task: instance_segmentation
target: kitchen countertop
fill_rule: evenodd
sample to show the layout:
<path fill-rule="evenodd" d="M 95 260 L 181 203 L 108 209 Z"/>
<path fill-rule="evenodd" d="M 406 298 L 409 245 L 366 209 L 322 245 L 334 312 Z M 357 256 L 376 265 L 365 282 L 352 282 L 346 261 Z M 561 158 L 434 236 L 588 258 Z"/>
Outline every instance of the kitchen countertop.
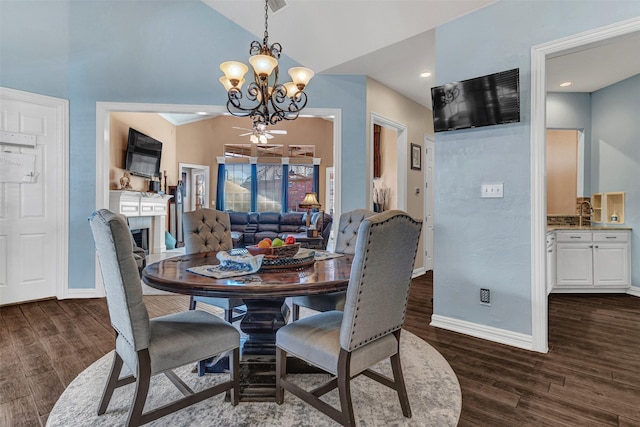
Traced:
<path fill-rule="evenodd" d="M 559 225 L 555 225 L 551 226 L 547 226 L 547 232 L 552 231 L 565 230 L 574 231 L 578 230 L 580 231 L 585 230 L 583 231 L 596 230 L 614 231 L 623 230 L 632 230 L 632 227 L 616 226 L 599 226 L 587 225 L 581 226 Z"/>

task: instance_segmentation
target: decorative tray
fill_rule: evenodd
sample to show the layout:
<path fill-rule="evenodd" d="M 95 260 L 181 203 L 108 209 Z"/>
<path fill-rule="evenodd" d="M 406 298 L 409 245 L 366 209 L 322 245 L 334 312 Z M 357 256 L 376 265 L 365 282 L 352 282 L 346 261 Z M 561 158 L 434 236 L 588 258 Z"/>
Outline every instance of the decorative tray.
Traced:
<path fill-rule="evenodd" d="M 263 258 L 260 270 L 292 268 L 302 267 L 312 265 L 315 261 L 315 252 L 312 250 L 304 249 L 300 249 L 298 253 L 294 257 L 288 258 L 270 258 L 266 256 Z"/>

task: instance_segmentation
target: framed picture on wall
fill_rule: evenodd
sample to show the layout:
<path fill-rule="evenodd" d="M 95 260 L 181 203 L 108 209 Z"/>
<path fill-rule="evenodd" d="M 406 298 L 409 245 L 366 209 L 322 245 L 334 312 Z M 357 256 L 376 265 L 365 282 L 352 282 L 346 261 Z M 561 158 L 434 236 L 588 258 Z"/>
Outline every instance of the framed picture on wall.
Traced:
<path fill-rule="evenodd" d="M 410 146 L 411 150 L 410 149 L 411 157 L 411 169 L 414 170 L 421 170 L 421 148 L 420 146 L 415 144 L 411 144 Z"/>

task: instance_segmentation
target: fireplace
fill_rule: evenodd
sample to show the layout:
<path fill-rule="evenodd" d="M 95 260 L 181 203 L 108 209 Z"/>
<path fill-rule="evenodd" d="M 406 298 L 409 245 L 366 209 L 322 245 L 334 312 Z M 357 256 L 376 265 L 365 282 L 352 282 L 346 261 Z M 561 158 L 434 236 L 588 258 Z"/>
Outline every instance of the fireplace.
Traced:
<path fill-rule="evenodd" d="M 146 254 L 149 255 L 149 240 L 148 236 L 149 228 L 144 228 L 142 229 L 132 229 L 131 232 L 134 240 L 136 244 L 139 248 L 144 249 Z"/>
<path fill-rule="evenodd" d="M 110 191 L 109 210 L 122 214 L 126 216 L 131 230 L 137 245 L 142 248 L 149 254 L 161 253 L 166 251 L 165 238 L 167 207 L 167 202 L 172 196 L 140 192 L 118 190 Z"/>

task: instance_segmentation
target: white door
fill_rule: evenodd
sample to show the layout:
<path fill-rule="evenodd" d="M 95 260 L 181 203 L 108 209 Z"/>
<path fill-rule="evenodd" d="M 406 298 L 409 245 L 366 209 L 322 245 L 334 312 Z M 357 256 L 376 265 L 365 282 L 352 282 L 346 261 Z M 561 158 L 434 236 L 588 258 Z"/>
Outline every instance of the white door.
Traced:
<path fill-rule="evenodd" d="M 434 252 L 434 188 L 433 184 L 434 170 L 435 142 L 431 139 L 425 136 L 425 186 L 426 186 L 424 199 L 425 203 L 424 212 L 425 210 L 425 220 L 424 224 L 425 232 L 424 234 L 425 238 L 424 244 L 425 252 L 425 270 L 433 270 L 434 266 L 433 252 Z"/>
<path fill-rule="evenodd" d="M 67 257 L 67 224 L 66 209 L 62 207 L 60 201 L 67 204 L 66 178 L 66 122 L 68 106 L 68 101 L 0 88 L 0 130 L 10 133 L 36 136 L 36 147 L 16 146 L 0 143 L 0 151 L 7 153 L 16 153 L 35 157 L 35 182 L 5 182 L 16 178 L 7 179 L 0 183 L 0 305 L 44 298 L 54 296 L 65 288 Z M 9 142 L 8 134 L 3 134 L 2 141 Z"/>

